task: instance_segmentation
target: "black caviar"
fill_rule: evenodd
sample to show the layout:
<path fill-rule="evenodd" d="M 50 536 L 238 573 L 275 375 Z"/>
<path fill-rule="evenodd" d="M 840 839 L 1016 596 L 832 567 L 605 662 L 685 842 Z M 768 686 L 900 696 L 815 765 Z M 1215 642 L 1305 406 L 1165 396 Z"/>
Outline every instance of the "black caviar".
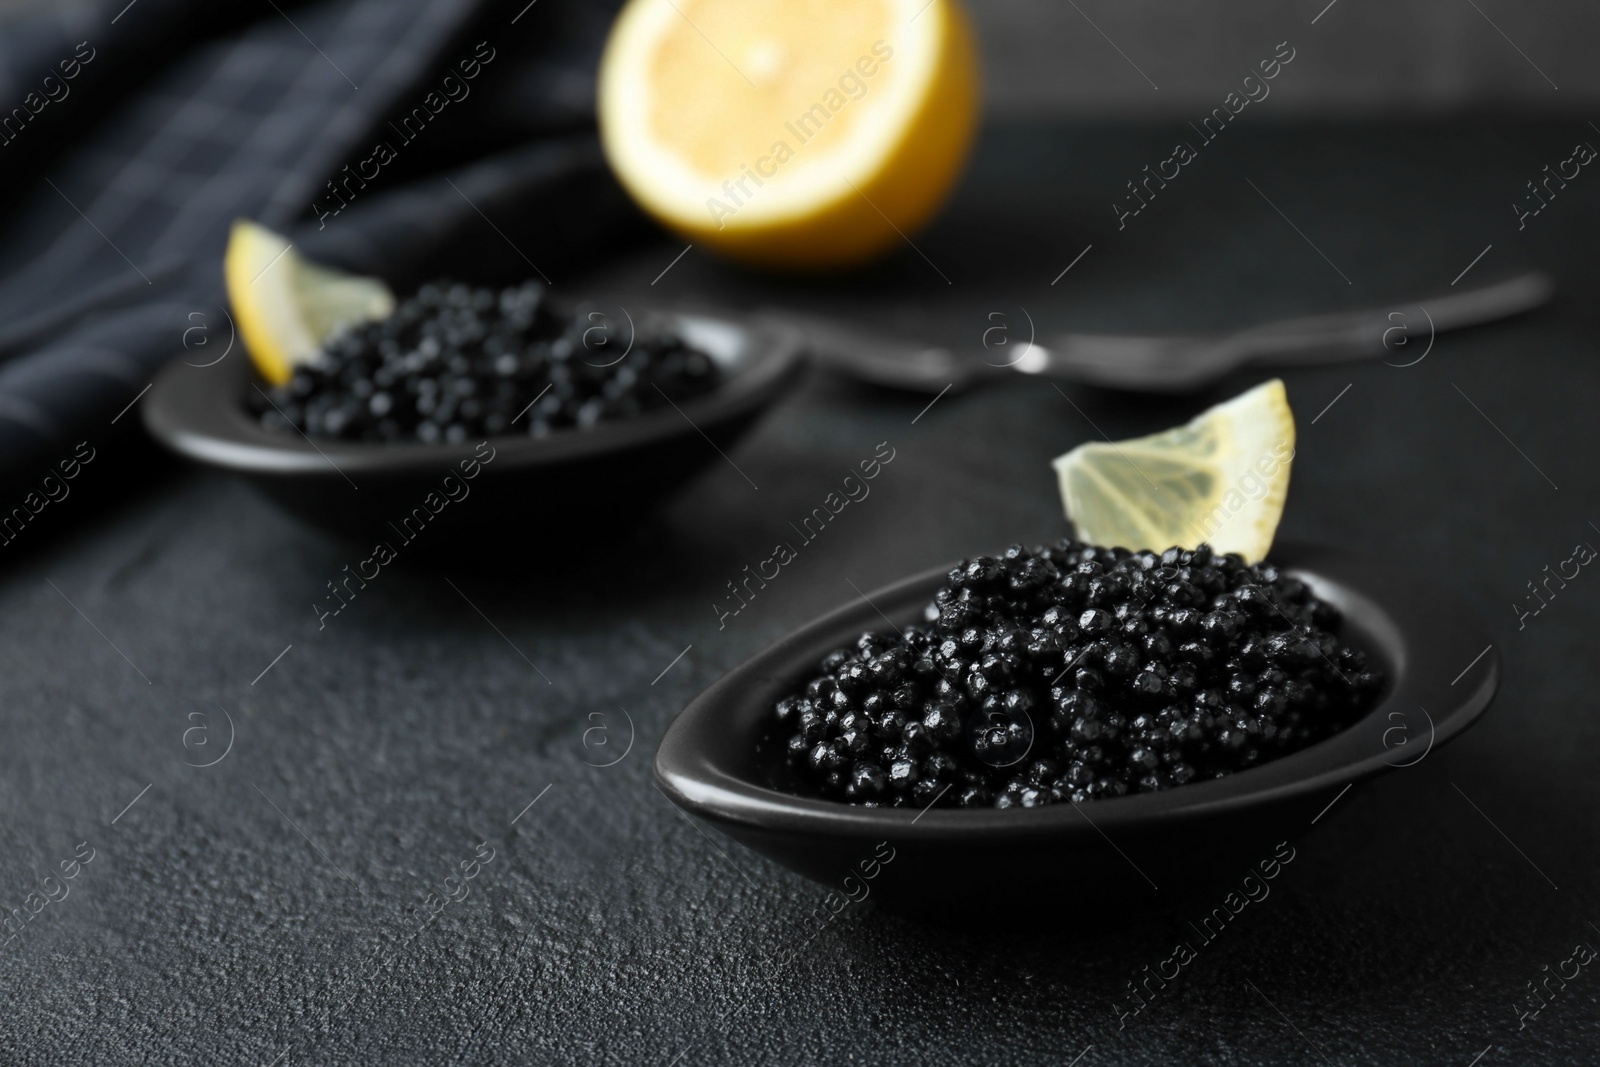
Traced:
<path fill-rule="evenodd" d="M 822 659 L 818 673 L 775 707 L 768 744 L 782 755 L 784 781 L 824 797 L 871 806 L 1030 807 L 1158 790 L 1240 771 L 1304 748 L 1352 724 L 1373 706 L 1384 682 L 1360 650 L 1342 646 L 1336 635 L 1341 616 L 1303 583 L 1267 562 L 1248 566 L 1236 555 L 1215 556 L 1209 547 L 1133 553 L 1065 540 L 1049 548 L 1010 547 L 1001 558 L 977 557 L 952 570 L 920 625 L 898 634 L 869 633 Z"/>
<path fill-rule="evenodd" d="M 398 305 L 391 317 L 341 331 L 325 343 L 314 362 L 296 366 L 291 382 L 265 393 L 250 389 L 246 401 L 265 427 L 276 430 L 300 429 L 313 438 L 377 442 L 456 443 L 507 434 L 542 436 L 563 428 L 586 428 L 600 421 L 627 417 L 705 394 L 720 382 L 716 362 L 669 329 L 640 322 L 635 329 L 586 309 L 563 311 L 552 307 L 545 286 L 536 281 L 498 290 L 442 281 L 425 285 Z"/>

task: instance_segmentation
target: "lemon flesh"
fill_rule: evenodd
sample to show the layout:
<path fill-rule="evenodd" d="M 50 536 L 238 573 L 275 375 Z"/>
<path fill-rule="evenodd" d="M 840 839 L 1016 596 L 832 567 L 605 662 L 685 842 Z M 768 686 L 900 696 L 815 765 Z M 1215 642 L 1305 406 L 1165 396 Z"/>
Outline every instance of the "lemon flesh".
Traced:
<path fill-rule="evenodd" d="M 1284 509 L 1296 439 L 1294 422 L 1282 381 L 1274 379 L 1206 411 L 1186 425 L 1145 437 L 1118 442 L 1087 442 L 1054 460 L 1065 510 L 1083 541 L 1103 546 L 1159 552 L 1171 547 L 1194 548 L 1204 541 L 1219 553 L 1236 552 L 1248 562 L 1259 562 L 1268 553 Z"/>
<path fill-rule="evenodd" d="M 621 183 L 645 210 L 687 239 L 749 263 L 803 269 L 846 265 L 866 260 L 897 244 L 933 215 L 958 177 L 978 115 L 976 51 L 967 18 L 955 0 L 630 0 L 615 22 L 599 71 L 598 110 L 604 151 Z"/>
<path fill-rule="evenodd" d="M 394 312 L 394 296 L 381 280 L 338 271 L 306 261 L 286 238 L 246 219 L 234 222 L 223 263 L 228 297 L 241 335 L 258 371 L 269 382 L 278 386 L 291 380 L 294 365 L 313 360 L 324 340 L 343 327 L 386 317 Z"/>

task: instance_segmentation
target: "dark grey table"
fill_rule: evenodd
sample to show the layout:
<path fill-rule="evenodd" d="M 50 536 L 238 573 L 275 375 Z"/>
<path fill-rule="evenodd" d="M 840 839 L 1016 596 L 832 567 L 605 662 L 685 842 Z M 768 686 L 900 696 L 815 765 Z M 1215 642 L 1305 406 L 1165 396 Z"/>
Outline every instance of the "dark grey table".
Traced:
<path fill-rule="evenodd" d="M 1565 295 L 1537 317 L 1440 340 L 1417 366 L 1345 366 L 1286 375 L 1301 433 L 1284 533 L 1397 558 L 1463 597 L 1488 619 L 1507 669 L 1491 714 L 1460 741 L 1333 803 L 1272 887 L 1123 1027 L 1115 1007 L 1228 886 L 1181 887 L 1199 902 L 1160 916 L 1133 899 L 1125 910 L 1021 925 L 1009 903 L 1035 890 L 999 884 L 952 927 L 908 921 L 865 902 L 818 926 L 823 891 L 692 823 L 665 801 L 648 776 L 653 745 L 678 707 L 733 663 L 853 594 L 949 559 L 1064 533 L 1048 459 L 1087 438 L 1143 433 L 1180 421 L 1253 379 L 1187 400 L 1137 400 L 1023 379 L 935 403 L 814 379 L 658 517 L 573 556 L 462 557 L 438 571 L 398 564 L 319 631 L 312 605 L 356 554 L 285 517 L 239 484 L 210 474 L 153 470 L 127 488 L 128 472 L 93 462 L 73 484 L 76 532 L 24 530 L 0 586 L 0 910 L 33 914 L 0 949 L 0 1061 L 8 1063 L 1286 1063 L 1575 1063 L 1600 1057 L 1600 973 L 1588 965 L 1519 1023 L 1530 987 L 1600 936 L 1595 628 L 1600 580 L 1586 570 L 1520 626 L 1513 604 L 1596 530 L 1595 245 L 1600 178 L 1583 172 L 1519 233 L 1511 206 L 1526 182 L 1597 134 L 1583 121 L 1480 120 L 1442 126 L 1230 128 L 1120 232 L 1110 205 L 1144 166 L 1166 157 L 1183 127 L 993 128 L 950 214 L 889 263 L 840 282 L 758 286 L 692 250 L 652 287 L 681 242 L 628 251 L 608 275 L 556 284 L 752 305 L 784 292 L 791 301 L 975 344 L 993 313 L 1097 329 L 1220 326 L 1264 316 L 1414 298 L 1534 264 L 1554 271 Z M 722 630 L 712 602 L 882 441 L 896 452 L 881 478 Z"/>

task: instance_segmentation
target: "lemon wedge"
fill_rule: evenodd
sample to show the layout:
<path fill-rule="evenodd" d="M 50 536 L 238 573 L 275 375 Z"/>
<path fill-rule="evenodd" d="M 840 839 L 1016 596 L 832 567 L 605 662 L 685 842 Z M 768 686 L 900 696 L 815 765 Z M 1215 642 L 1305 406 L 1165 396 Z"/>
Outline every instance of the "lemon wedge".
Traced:
<path fill-rule="evenodd" d="M 954 0 L 629 0 L 613 27 L 602 59 L 597 92 L 603 148 L 620 182 L 646 211 L 689 240 L 745 262 L 806 270 L 861 262 L 895 245 L 934 214 L 959 175 L 978 116 L 976 51 L 967 17 Z"/>
<path fill-rule="evenodd" d="M 1099 545 L 1160 552 L 1170 547 L 1194 548 L 1205 541 L 1218 553 L 1236 552 L 1252 564 L 1267 556 L 1285 505 L 1296 438 L 1295 426 L 1282 381 L 1274 379 L 1202 413 L 1188 424 L 1153 435 L 1124 441 L 1085 443 L 1054 460 L 1065 510 L 1081 540 Z"/>
<path fill-rule="evenodd" d="M 296 364 L 312 360 L 322 342 L 340 327 L 387 317 L 395 308 L 394 296 L 380 279 L 350 274 L 306 261 L 286 238 L 253 222 L 240 219 L 233 223 L 224 259 L 225 286 L 240 333 L 258 371 L 272 385 L 289 382 Z"/>

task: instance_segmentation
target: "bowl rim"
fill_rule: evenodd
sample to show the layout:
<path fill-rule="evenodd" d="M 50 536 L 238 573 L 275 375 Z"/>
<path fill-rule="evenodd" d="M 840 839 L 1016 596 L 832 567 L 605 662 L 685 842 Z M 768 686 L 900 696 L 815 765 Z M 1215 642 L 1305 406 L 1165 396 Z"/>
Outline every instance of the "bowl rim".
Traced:
<path fill-rule="evenodd" d="M 1341 610 L 1352 637 L 1378 655 L 1390 677 L 1379 704 L 1354 725 L 1306 749 L 1229 776 L 1154 792 L 1032 809 L 871 808 L 785 793 L 751 780 L 735 766 L 750 753 L 729 751 L 728 722 L 753 700 L 767 701 L 786 691 L 827 652 L 888 619 L 909 621 L 947 579 L 948 566 L 914 575 L 838 608 L 776 642 L 727 673 L 687 705 L 666 729 L 656 751 L 653 776 L 665 795 L 684 810 L 730 827 L 761 833 L 864 840 L 892 833 L 897 841 L 975 844 L 1096 837 L 1218 817 L 1325 793 L 1332 800 L 1346 785 L 1419 762 L 1435 747 L 1458 735 L 1484 713 L 1498 689 L 1502 664 L 1491 634 L 1473 611 L 1414 574 L 1325 546 L 1285 541 L 1269 561 L 1304 581 Z M 1431 726 L 1429 745 L 1420 758 L 1396 761 L 1399 747 L 1386 745 L 1396 711 L 1414 716 L 1422 708 Z"/>
<path fill-rule="evenodd" d="M 340 477 L 340 471 L 409 476 L 422 466 L 452 465 L 477 458 L 482 439 L 495 449 L 497 477 L 514 468 L 552 466 L 640 448 L 687 433 L 701 432 L 771 403 L 804 366 L 806 352 L 799 330 L 761 319 L 678 309 L 650 308 L 657 314 L 703 320 L 734 328 L 751 340 L 748 362 L 708 394 L 625 419 L 603 420 L 591 428 L 558 430 L 541 439 L 525 435 L 494 435 L 457 444 L 384 443 L 324 441 L 267 429 L 250 417 L 238 399 L 255 376 L 254 366 L 242 351 L 236 359 L 203 366 L 176 357 L 159 373 L 140 411 L 148 432 L 168 448 L 195 461 L 243 473 Z"/>

